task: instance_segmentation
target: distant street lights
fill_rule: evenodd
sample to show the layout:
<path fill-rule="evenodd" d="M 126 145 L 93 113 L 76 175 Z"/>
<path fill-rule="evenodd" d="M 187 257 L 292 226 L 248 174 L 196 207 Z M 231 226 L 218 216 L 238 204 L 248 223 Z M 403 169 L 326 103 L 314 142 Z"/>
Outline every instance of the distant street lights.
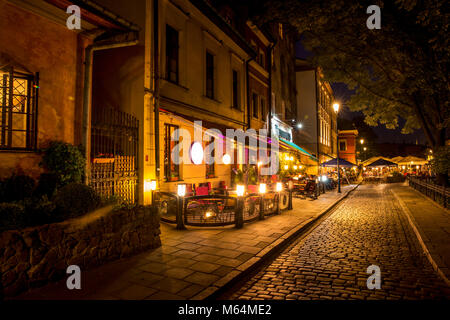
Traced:
<path fill-rule="evenodd" d="M 338 127 L 338 114 L 340 106 L 339 103 L 334 103 L 333 106 L 333 108 L 336 114 L 336 130 L 337 144 L 336 155 L 337 163 L 338 181 L 338 193 L 341 193 L 340 173 L 339 168 L 339 146 Z"/>

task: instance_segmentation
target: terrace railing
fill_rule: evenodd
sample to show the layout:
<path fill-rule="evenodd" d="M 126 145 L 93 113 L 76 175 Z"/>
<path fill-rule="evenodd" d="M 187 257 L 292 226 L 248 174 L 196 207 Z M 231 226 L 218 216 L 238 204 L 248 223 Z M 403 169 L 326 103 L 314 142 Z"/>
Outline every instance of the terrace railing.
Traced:
<path fill-rule="evenodd" d="M 422 193 L 436 202 L 442 205 L 443 207 L 448 208 L 449 204 L 450 191 L 449 188 L 444 187 L 429 183 L 413 177 L 408 178 L 409 185 L 418 191 Z"/>
<path fill-rule="evenodd" d="M 184 225 L 192 226 L 207 227 L 232 225 L 236 224 L 238 208 L 238 200 L 236 196 L 220 195 L 206 195 L 185 197 L 182 202 L 175 193 L 163 192 L 155 192 L 154 203 L 159 206 L 161 219 L 163 222 L 177 224 L 177 216 L 182 217 Z M 262 196 L 259 194 L 249 194 L 242 198 L 243 208 L 242 212 L 244 224 L 253 221 L 275 214 L 279 213 L 278 197 L 278 193 L 274 192 L 268 192 Z M 181 208 L 180 203 L 183 203 L 182 213 L 180 213 Z M 279 209 L 285 209 L 286 206 L 281 205 Z"/>

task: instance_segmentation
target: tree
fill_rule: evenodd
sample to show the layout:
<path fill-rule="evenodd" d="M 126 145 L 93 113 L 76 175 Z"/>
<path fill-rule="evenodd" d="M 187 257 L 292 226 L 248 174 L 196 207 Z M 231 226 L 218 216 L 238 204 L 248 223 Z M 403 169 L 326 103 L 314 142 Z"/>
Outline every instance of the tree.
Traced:
<path fill-rule="evenodd" d="M 311 59 L 312 64 L 322 67 L 327 82 L 345 82 L 355 93 L 347 103 L 352 110 L 364 112 L 366 123 L 375 126 L 381 124 L 389 128 L 398 128 L 400 117 L 407 120 L 401 131 L 408 134 L 414 129 L 421 128 L 434 151 L 445 145 L 450 112 L 449 103 L 450 84 L 449 79 L 449 8 L 444 1 L 430 0 L 364 1 L 358 2 L 343 0 L 276 0 L 265 2 L 264 6 L 259 5 L 258 19 L 261 23 L 276 21 L 293 25 L 303 36 L 303 45 L 314 54 Z M 381 29 L 367 29 L 366 22 L 370 15 L 365 12 L 372 3 L 381 7 Z M 441 173 L 441 182 L 447 183 L 447 177 Z"/>

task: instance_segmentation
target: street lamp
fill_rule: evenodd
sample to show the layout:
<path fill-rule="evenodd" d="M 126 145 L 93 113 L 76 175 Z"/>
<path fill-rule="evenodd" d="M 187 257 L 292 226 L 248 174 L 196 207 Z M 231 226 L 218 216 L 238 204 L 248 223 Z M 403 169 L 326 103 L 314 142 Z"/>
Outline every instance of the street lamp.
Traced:
<path fill-rule="evenodd" d="M 185 227 L 183 221 L 184 202 L 184 198 L 186 194 L 186 184 L 181 184 L 181 183 L 177 185 L 178 203 L 177 218 L 176 216 L 177 227 L 175 227 L 179 230 L 181 230 L 185 229 Z"/>
<path fill-rule="evenodd" d="M 261 183 L 259 187 L 260 199 L 260 200 L 259 219 L 262 220 L 264 219 L 264 195 L 266 192 L 266 184 L 262 183 Z"/>
<path fill-rule="evenodd" d="M 289 194 L 288 205 L 288 210 L 292 210 L 293 209 L 292 202 L 292 194 L 294 186 L 294 184 L 292 180 L 289 180 L 288 185 Z"/>
<path fill-rule="evenodd" d="M 236 188 L 237 199 L 236 208 L 235 223 L 235 227 L 238 228 L 242 228 L 243 226 L 243 209 L 244 203 L 243 198 L 245 191 L 245 186 L 243 185 L 237 185 Z"/>
<path fill-rule="evenodd" d="M 276 191 L 278 195 L 277 208 L 277 214 L 280 214 L 280 202 L 281 192 L 283 188 L 282 189 L 282 184 L 281 182 L 277 182 L 276 185 Z"/>
<path fill-rule="evenodd" d="M 364 144 L 364 139 L 361 139 L 360 142 L 362 144 Z"/>
<path fill-rule="evenodd" d="M 339 146 L 338 127 L 338 114 L 340 106 L 338 103 L 334 103 L 333 106 L 333 108 L 336 114 L 336 127 L 337 145 L 336 153 L 337 157 L 337 163 L 338 181 L 338 193 L 341 193 L 340 173 L 339 170 Z"/>

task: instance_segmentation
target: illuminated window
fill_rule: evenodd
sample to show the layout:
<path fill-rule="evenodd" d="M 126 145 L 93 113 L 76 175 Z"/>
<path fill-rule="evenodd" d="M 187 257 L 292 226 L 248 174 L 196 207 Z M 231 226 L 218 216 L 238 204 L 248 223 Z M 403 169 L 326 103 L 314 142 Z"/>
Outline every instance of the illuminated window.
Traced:
<path fill-rule="evenodd" d="M 211 157 L 211 159 L 209 159 L 213 161 L 207 161 L 206 164 L 206 178 L 211 178 L 215 177 L 215 165 L 213 159 L 214 161 L 215 155 L 215 148 L 213 148 L 215 141 L 215 138 L 211 138 L 211 140 L 209 144 L 207 145 L 214 149 L 211 150 L 213 151 L 209 151 L 212 149 L 206 148 L 206 152 L 210 153 L 206 156 L 209 157 Z M 210 162 L 209 164 L 207 163 Z"/>
<path fill-rule="evenodd" d="M 37 77 L 11 70 L 9 72 L 0 70 L 0 149 L 20 149 L 33 150 L 36 146 L 36 111 L 38 84 Z"/>
<path fill-rule="evenodd" d="M 179 165 L 175 163 L 171 155 L 173 149 L 177 143 L 178 137 L 178 126 L 167 124 L 165 124 L 164 148 L 164 173 L 166 181 L 175 181 L 179 180 Z M 174 139 L 171 138 L 173 135 Z"/>

